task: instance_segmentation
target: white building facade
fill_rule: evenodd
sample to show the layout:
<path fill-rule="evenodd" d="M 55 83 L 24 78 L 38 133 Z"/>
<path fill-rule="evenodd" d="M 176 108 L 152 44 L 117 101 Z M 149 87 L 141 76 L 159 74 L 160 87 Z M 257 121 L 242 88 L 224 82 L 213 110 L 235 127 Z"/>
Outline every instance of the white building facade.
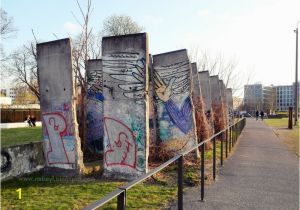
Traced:
<path fill-rule="evenodd" d="M 13 104 L 15 102 L 16 96 L 16 89 L 14 88 L 1 88 L 0 92 L 5 96 L 11 98 Z"/>

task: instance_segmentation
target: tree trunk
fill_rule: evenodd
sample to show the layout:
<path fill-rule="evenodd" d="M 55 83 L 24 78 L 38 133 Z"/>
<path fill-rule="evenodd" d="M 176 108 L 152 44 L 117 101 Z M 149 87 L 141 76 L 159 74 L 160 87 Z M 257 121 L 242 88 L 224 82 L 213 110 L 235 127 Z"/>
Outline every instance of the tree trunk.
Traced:
<path fill-rule="evenodd" d="M 85 154 L 87 148 L 86 147 L 86 141 L 87 131 L 86 133 L 87 128 L 86 123 L 86 92 L 87 91 L 83 90 L 84 88 L 82 89 L 81 98 L 80 113 L 81 113 L 80 120 L 81 141 L 82 149 L 83 153 Z"/>

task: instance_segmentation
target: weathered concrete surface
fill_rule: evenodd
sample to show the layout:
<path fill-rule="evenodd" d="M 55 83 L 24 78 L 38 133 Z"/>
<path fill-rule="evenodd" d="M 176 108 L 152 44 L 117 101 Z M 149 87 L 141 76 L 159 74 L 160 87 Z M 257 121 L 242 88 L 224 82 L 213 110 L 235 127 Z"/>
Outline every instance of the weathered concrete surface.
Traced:
<path fill-rule="evenodd" d="M 104 98 L 102 93 L 103 91 L 102 65 L 102 59 L 97 59 L 95 60 L 88 60 L 87 66 L 88 89 L 86 110 L 87 116 L 86 121 L 87 119 L 87 145 L 90 150 L 91 151 L 96 154 L 99 154 L 103 152 L 103 102 Z"/>
<path fill-rule="evenodd" d="M 160 144 L 158 136 L 159 135 L 158 131 L 158 127 L 157 106 L 156 102 L 154 77 L 152 61 L 152 56 L 153 55 L 149 54 L 149 74 L 150 78 L 149 87 L 149 123 L 150 135 L 149 154 L 149 160 L 156 160 L 160 157 L 158 157 L 159 149 L 159 144 Z"/>
<path fill-rule="evenodd" d="M 223 80 L 219 80 L 221 95 L 221 99 L 223 103 L 227 104 L 226 92 L 226 88 L 224 83 Z"/>
<path fill-rule="evenodd" d="M 233 109 L 233 102 L 232 89 L 230 88 L 226 88 L 226 95 L 228 107 L 229 109 Z"/>
<path fill-rule="evenodd" d="M 221 92 L 221 88 L 219 83 L 219 79 L 218 76 L 210 76 L 210 82 L 211 96 L 212 104 L 220 104 L 222 103 Z"/>
<path fill-rule="evenodd" d="M 211 92 L 210 79 L 209 72 L 207 71 L 202 71 L 198 73 L 201 92 L 202 97 L 204 106 L 204 110 L 211 128 L 211 131 L 209 132 L 213 133 L 214 127 L 213 119 L 212 114 L 212 105 Z"/>
<path fill-rule="evenodd" d="M 159 135 L 162 147 L 170 154 L 178 153 L 187 150 L 196 144 L 196 136 L 195 119 L 194 108 L 192 103 L 191 84 L 191 69 L 186 50 L 177 50 L 179 51 L 170 52 L 153 56 L 154 80 L 156 88 L 157 104 L 159 124 Z"/>
<path fill-rule="evenodd" d="M 226 126 L 225 124 L 226 128 L 229 122 L 229 117 L 227 101 L 226 92 L 226 88 L 224 83 L 223 80 L 219 80 L 221 95 L 222 104 L 223 108 L 224 119 L 226 124 Z"/>
<path fill-rule="evenodd" d="M 103 81 L 104 109 L 104 175 L 117 178 L 132 179 L 147 172 L 149 147 L 149 98 L 148 94 L 149 88 L 149 79 L 148 68 L 149 58 L 148 54 L 147 33 L 135 34 L 122 36 L 108 37 L 104 37 L 102 43 Z"/>
<path fill-rule="evenodd" d="M 203 104 L 200 87 L 198 75 L 197 65 L 196 63 L 192 63 L 191 65 L 192 69 L 192 81 L 191 85 L 192 89 L 192 95 L 193 103 L 195 110 L 195 116 L 197 135 L 197 139 L 199 143 L 200 139 L 203 139 L 201 134 L 203 130 L 201 125 L 204 123 L 203 120 L 204 115 Z"/>
<path fill-rule="evenodd" d="M 229 118 L 230 124 L 233 120 L 233 111 L 234 113 L 233 106 L 233 100 L 232 89 L 230 88 L 226 88 L 226 96 L 228 108 Z"/>
<path fill-rule="evenodd" d="M 199 187 L 186 189 L 184 196 L 184 209 L 206 209 L 217 210 L 222 209 L 231 210 L 250 209 L 299 210 L 299 158 L 293 152 L 289 151 L 288 147 L 281 142 L 273 132 L 271 128 L 267 127 L 263 122 L 252 119 L 247 119 L 246 126 L 240 137 L 234 154 L 228 160 L 220 170 L 215 183 L 205 188 L 205 202 L 200 202 L 200 191 Z M 170 209 L 178 209 L 175 205 Z"/>
<path fill-rule="evenodd" d="M 43 142 L 36 142 L 32 143 L 1 148 L 1 181 L 7 180 L 14 177 L 23 175 L 38 171 L 44 168 L 45 162 L 43 150 Z"/>
<path fill-rule="evenodd" d="M 214 122 L 214 129 L 215 133 L 216 133 L 226 128 L 226 118 L 224 112 L 224 107 L 222 99 L 221 86 L 218 76 L 210 76 L 211 97 L 212 101 L 213 118 Z"/>
<path fill-rule="evenodd" d="M 46 162 L 46 172 L 62 175 L 75 175 L 81 172 L 83 166 L 80 139 L 78 135 L 78 125 L 76 120 L 75 95 L 75 87 L 72 67 L 71 44 L 69 38 L 55 41 L 37 44 L 37 58 L 39 83 L 41 98 L 41 108 L 43 124 L 44 151 Z M 63 169 L 70 170 L 65 173 L 61 174 L 60 171 L 65 172 Z"/>
<path fill-rule="evenodd" d="M 192 90 L 193 96 L 197 97 L 201 97 L 202 94 L 201 93 L 200 85 L 199 80 L 198 72 L 197 68 L 197 64 L 195 63 L 191 63 L 192 71 Z"/>
<path fill-rule="evenodd" d="M 211 97 L 211 92 L 210 81 L 209 72 L 207 71 L 200 71 L 202 72 L 198 72 L 199 78 L 200 87 L 205 107 L 205 112 L 211 112 L 211 106 L 212 102 Z"/>

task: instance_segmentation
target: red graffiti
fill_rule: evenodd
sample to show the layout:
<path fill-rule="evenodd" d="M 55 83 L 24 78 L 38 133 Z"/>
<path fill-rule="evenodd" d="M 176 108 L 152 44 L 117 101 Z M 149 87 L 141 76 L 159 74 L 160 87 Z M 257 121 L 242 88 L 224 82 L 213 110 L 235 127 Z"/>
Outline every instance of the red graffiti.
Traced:
<path fill-rule="evenodd" d="M 45 113 L 41 116 L 43 116 L 43 124 L 45 125 L 46 133 L 44 133 L 44 136 L 48 136 L 49 138 L 49 152 L 48 150 L 46 154 L 48 165 L 55 164 L 71 164 L 68 157 L 62 137 L 67 135 L 66 134 L 67 128 L 67 124 L 65 118 L 61 113 L 56 112 L 54 113 Z"/>
<path fill-rule="evenodd" d="M 119 165 L 124 166 L 128 166 L 135 169 L 136 165 L 137 147 L 135 141 L 135 136 L 132 130 L 126 125 L 120 121 L 109 117 L 104 117 L 105 136 L 108 138 L 109 144 L 104 156 L 105 162 L 107 166 Z"/>
<path fill-rule="evenodd" d="M 64 111 L 69 111 L 71 106 L 69 103 L 64 103 L 63 106 Z"/>

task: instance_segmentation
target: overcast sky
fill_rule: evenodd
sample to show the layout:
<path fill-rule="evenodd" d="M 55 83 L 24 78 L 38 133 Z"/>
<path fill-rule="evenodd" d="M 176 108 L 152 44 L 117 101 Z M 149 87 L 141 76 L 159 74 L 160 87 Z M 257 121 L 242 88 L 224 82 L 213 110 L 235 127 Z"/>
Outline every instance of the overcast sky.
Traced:
<path fill-rule="evenodd" d="M 265 85 L 279 85 L 292 84 L 295 79 L 295 35 L 293 31 L 300 18 L 300 0 L 200 0 L 153 0 L 149 1 L 133 0 L 99 0 L 93 2 L 93 13 L 91 19 L 91 23 L 95 31 L 100 31 L 103 20 L 111 14 L 125 14 L 130 16 L 142 26 L 149 35 L 149 41 L 150 53 L 155 54 L 185 48 L 197 47 L 203 51 L 209 52 L 212 56 L 221 53 L 228 59 L 235 58 L 238 62 L 237 70 L 244 76 L 251 75 L 251 83 L 260 82 Z M 75 0 L 2 0 L 2 8 L 7 11 L 8 15 L 13 17 L 15 26 L 18 30 L 16 38 L 5 41 L 4 45 L 6 52 L 13 50 L 32 39 L 31 29 L 33 29 L 38 39 L 45 41 L 54 40 L 53 32 L 60 38 L 65 38 L 69 34 L 74 35 L 79 32 L 80 28 L 73 16 L 72 12 L 79 16 L 79 11 Z M 80 0 L 84 6 L 86 1 Z"/>

